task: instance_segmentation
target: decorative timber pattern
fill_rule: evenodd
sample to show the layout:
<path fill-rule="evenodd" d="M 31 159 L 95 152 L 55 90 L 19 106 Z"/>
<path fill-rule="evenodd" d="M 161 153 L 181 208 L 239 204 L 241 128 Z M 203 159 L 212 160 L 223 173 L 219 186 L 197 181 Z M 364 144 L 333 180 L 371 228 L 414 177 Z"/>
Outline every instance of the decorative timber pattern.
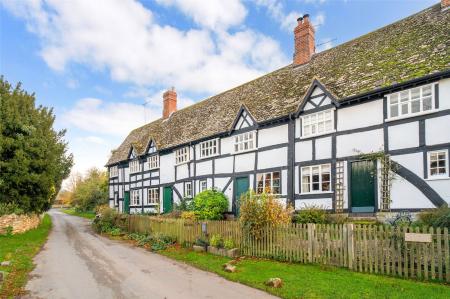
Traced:
<path fill-rule="evenodd" d="M 265 227 L 258 238 L 244 232 L 237 221 L 207 221 L 206 226 L 206 235 L 220 234 L 226 239 L 232 239 L 244 255 L 293 262 L 325 264 L 348 268 L 354 271 L 381 274 L 421 280 L 436 280 L 450 282 L 450 248 L 449 233 L 447 228 L 422 228 L 378 226 L 348 224 L 332 225 L 306 224 L 295 224 L 273 227 Z M 129 215 L 126 223 L 128 231 L 144 233 L 163 233 L 176 238 L 179 243 L 193 243 L 198 238 L 205 235 L 202 231 L 202 223 L 178 219 L 164 219 L 146 216 Z"/>

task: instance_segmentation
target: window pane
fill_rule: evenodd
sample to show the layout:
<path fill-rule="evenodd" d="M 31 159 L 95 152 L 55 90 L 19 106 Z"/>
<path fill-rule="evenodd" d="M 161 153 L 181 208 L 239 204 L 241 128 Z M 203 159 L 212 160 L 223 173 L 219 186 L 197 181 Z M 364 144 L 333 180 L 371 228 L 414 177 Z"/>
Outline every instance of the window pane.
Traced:
<path fill-rule="evenodd" d="M 398 116 L 398 106 L 396 105 L 391 105 L 390 108 L 390 115 L 391 113 L 390 117 L 394 117 Z"/>
<path fill-rule="evenodd" d="M 420 100 L 418 99 L 411 102 L 411 112 L 414 113 L 420 112 Z"/>
<path fill-rule="evenodd" d="M 432 95 L 431 94 L 431 86 L 429 85 L 422 88 L 422 95 L 423 97 L 428 96 Z"/>
<path fill-rule="evenodd" d="M 430 97 L 425 97 L 427 98 L 423 98 L 423 111 L 431 110 L 432 108 L 432 98 Z"/>
<path fill-rule="evenodd" d="M 412 100 L 417 99 L 421 98 L 420 97 L 420 88 L 415 88 L 411 90 L 411 98 Z"/>

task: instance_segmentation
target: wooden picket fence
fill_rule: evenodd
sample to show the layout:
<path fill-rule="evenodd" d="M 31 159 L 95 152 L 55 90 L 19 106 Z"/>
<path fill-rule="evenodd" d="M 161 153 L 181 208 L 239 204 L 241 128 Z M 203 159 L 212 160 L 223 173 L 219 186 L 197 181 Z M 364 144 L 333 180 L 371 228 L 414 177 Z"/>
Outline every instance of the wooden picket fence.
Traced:
<path fill-rule="evenodd" d="M 212 221 L 200 222 L 178 219 L 172 219 L 135 215 L 129 215 L 127 222 L 129 232 L 152 233 L 158 232 L 171 236 L 181 243 L 193 244 L 197 238 L 207 235 L 219 234 L 225 239 L 231 239 L 241 251 L 243 255 L 293 262 L 325 264 L 348 268 L 360 272 L 373 273 L 425 280 L 436 280 L 450 283 L 450 252 L 449 233 L 447 228 L 421 228 L 344 224 L 295 224 L 266 227 L 260 231 L 257 236 L 245 232 L 237 221 Z M 430 242 L 413 242 L 405 241 L 405 235 L 410 233 L 425 234 Z"/>

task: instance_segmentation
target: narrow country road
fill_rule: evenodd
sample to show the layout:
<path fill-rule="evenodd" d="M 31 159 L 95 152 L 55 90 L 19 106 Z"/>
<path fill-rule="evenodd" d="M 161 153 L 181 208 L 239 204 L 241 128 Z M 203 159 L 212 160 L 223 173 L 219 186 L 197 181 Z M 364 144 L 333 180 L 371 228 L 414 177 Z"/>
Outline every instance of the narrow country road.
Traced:
<path fill-rule="evenodd" d="M 31 298 L 145 298 L 233 298 L 275 298 L 263 292 L 240 284 L 228 281 L 214 274 L 202 271 L 151 252 L 120 242 L 111 240 L 97 235 L 92 231 L 88 220 L 68 215 L 54 210 L 50 212 L 53 222 L 53 229 L 46 244 L 41 252 L 35 257 L 36 268 L 31 274 L 31 278 L 26 287 Z"/>

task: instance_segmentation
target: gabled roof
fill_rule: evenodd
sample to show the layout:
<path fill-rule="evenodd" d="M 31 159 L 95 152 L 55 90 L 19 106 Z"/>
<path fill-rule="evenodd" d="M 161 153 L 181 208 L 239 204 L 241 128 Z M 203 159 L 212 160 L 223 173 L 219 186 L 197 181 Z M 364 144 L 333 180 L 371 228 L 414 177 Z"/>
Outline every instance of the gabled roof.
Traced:
<path fill-rule="evenodd" d="M 146 143 L 150 137 L 154 139 L 159 150 L 167 149 L 196 140 L 219 134 L 228 132 L 242 105 L 246 107 L 257 122 L 263 122 L 289 115 L 296 112 L 311 85 L 315 79 L 319 80 L 335 98 L 338 102 L 347 98 L 367 93 L 371 91 L 405 82 L 431 74 L 450 70 L 450 56 L 448 31 L 450 33 L 450 10 L 441 11 L 439 3 L 414 15 L 331 49 L 315 54 L 309 63 L 299 66 L 291 64 L 247 83 L 206 99 L 193 105 L 174 112 L 167 120 L 159 119 L 134 130 L 129 134 L 117 150 L 113 151 L 107 165 L 114 164 L 127 159 L 127 154 L 131 144 L 143 150 L 138 154 L 144 154 Z"/>

